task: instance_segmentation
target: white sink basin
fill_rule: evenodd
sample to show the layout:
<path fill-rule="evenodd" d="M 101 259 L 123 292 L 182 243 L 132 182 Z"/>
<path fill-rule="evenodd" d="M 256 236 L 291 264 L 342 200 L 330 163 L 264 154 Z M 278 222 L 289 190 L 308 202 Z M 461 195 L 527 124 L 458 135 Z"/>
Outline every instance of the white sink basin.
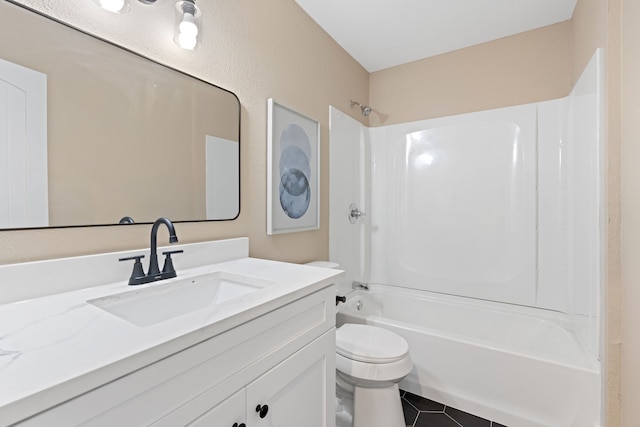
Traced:
<path fill-rule="evenodd" d="M 146 287 L 86 301 L 90 304 L 122 319 L 139 326 L 148 326 L 203 309 L 209 309 L 219 304 L 232 301 L 274 283 L 269 281 L 222 272 L 217 272 L 176 281 L 160 284 L 152 284 Z"/>

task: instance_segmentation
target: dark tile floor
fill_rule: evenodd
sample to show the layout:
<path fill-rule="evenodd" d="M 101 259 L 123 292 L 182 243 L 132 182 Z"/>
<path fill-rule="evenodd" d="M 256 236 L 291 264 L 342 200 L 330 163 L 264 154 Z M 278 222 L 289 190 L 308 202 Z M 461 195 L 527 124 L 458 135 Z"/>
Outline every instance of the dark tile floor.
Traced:
<path fill-rule="evenodd" d="M 406 426 L 409 427 L 507 427 L 502 425 L 459 410 L 408 392 L 401 390 L 402 402 Z"/>

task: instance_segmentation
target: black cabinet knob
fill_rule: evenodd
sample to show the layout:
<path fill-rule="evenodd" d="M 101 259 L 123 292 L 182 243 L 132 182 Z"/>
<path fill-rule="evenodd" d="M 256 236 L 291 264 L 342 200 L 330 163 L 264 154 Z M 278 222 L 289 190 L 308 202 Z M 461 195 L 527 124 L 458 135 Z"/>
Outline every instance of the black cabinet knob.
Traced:
<path fill-rule="evenodd" d="M 232 427 L 246 427 L 245 423 L 237 424 L 239 423 L 234 423 Z"/>
<path fill-rule="evenodd" d="M 257 405 L 256 410 L 259 414 L 260 418 L 265 418 L 267 414 L 269 409 L 268 405 Z"/>
<path fill-rule="evenodd" d="M 340 295 L 336 296 L 336 304 L 337 306 L 340 302 L 345 303 L 346 301 L 346 296 L 338 296 Z"/>

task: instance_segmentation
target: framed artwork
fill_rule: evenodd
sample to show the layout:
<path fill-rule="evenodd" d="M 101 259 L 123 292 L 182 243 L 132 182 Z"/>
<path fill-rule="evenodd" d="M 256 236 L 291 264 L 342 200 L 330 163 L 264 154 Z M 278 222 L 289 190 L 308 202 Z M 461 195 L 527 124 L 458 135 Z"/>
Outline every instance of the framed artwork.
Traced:
<path fill-rule="evenodd" d="M 268 149 L 267 172 L 267 234 L 270 235 L 319 229 L 319 152 L 320 130 L 319 122 L 278 103 L 271 98 L 268 101 Z"/>

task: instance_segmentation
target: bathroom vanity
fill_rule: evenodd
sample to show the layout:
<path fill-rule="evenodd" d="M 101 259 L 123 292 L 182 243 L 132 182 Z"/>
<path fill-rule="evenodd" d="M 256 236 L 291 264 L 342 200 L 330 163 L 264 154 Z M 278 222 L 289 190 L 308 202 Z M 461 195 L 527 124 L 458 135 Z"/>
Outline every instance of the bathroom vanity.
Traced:
<path fill-rule="evenodd" d="M 142 250 L 5 266 L 0 266 L 0 291 L 18 277 L 26 277 L 25 295 L 14 294 L 0 306 L 0 425 L 26 426 L 198 426 L 334 426 L 335 342 L 335 281 L 341 271 L 249 258 L 247 238 L 178 246 L 185 253 L 173 260 L 179 277 L 146 285 L 127 286 L 128 268 L 116 259 Z M 99 286 L 99 279 L 86 280 L 90 286 L 82 286 L 82 281 L 68 275 L 70 270 L 82 274 L 84 269 L 103 271 L 107 281 Z M 47 278 L 51 287 L 28 281 L 36 277 Z M 112 280 L 115 273 L 122 275 L 118 281 Z M 28 295 L 39 290 L 42 295 Z"/>

